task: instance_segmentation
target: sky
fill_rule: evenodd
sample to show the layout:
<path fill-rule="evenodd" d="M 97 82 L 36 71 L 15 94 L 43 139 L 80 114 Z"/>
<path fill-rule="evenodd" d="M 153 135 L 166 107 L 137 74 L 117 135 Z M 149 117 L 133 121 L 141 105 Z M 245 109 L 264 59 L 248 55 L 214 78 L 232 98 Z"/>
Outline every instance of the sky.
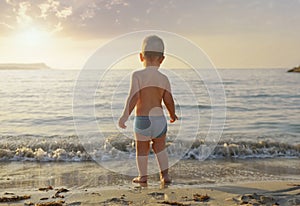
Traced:
<path fill-rule="evenodd" d="M 176 33 L 193 42 L 205 52 L 217 68 L 289 68 L 300 64 L 300 0 L 187 0 L 150 0 L 146 1 L 136 0 L 0 0 L 0 63 L 22 63 L 45 62 L 49 67 L 67 69 L 80 69 L 94 52 L 102 45 L 121 35 L 131 32 L 145 30 L 159 30 Z M 126 61 L 128 67 L 131 61 Z"/>

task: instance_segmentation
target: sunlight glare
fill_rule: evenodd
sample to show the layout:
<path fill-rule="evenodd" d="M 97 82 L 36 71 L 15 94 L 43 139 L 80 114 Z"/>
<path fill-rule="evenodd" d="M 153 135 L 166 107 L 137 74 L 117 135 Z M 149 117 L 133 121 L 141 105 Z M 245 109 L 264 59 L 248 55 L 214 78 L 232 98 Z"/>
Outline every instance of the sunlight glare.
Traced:
<path fill-rule="evenodd" d="M 36 46 L 47 43 L 47 42 L 49 35 L 45 32 L 41 30 L 39 30 L 35 28 L 30 28 L 32 29 L 29 29 L 20 33 L 16 36 L 17 40 L 17 41 L 20 45 L 29 46 Z"/>

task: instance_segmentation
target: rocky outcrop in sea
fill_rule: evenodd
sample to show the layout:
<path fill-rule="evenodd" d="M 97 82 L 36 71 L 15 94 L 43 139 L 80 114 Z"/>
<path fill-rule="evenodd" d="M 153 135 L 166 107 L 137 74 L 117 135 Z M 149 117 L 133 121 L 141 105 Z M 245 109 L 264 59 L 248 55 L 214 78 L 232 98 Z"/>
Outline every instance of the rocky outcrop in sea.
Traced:
<path fill-rule="evenodd" d="M 288 72 L 300 72 L 300 65 L 297 67 L 295 67 L 287 71 Z"/>

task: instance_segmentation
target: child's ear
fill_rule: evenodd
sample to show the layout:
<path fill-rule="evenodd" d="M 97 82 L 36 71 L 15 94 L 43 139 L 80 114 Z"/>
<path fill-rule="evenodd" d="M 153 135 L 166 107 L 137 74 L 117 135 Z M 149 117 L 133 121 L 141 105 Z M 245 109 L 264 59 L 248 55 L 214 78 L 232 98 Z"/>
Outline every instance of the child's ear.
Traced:
<path fill-rule="evenodd" d="M 142 53 L 139 54 L 140 58 L 140 61 L 143 62 L 144 61 L 144 57 Z"/>
<path fill-rule="evenodd" d="M 165 56 L 162 56 L 160 59 L 160 65 L 162 63 L 165 58 Z"/>

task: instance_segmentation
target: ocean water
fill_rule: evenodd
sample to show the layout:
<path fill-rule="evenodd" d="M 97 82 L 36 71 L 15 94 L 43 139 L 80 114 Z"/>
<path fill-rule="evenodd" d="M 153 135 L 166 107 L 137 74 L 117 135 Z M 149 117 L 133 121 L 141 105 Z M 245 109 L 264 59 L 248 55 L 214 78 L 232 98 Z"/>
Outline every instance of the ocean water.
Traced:
<path fill-rule="evenodd" d="M 133 117 L 127 122 L 128 130 L 121 130 L 116 126 L 116 122 L 122 110 L 129 87 L 129 82 L 131 70 L 111 70 L 99 77 L 97 82 L 86 82 L 78 89 L 78 78 L 81 73 L 76 70 L 0 70 L 0 95 L 0 161 L 63 161 L 74 162 L 89 161 L 96 158 L 101 161 L 107 161 L 113 159 L 120 159 L 124 155 L 134 159 L 135 150 L 132 134 L 132 125 Z M 212 105 L 212 101 L 207 88 L 206 76 L 198 76 L 193 70 L 173 69 L 175 70 L 161 70 L 168 75 L 172 85 L 179 121 L 169 126 L 169 145 L 176 141 L 176 149 L 169 147 L 169 156 L 177 158 L 191 160 L 201 159 L 203 144 L 211 144 L 206 135 L 211 128 L 213 115 L 218 118 L 218 113 L 222 114 L 226 112 L 225 125 L 221 124 L 223 119 L 212 129 L 222 130 L 222 137 L 213 140 L 216 145 L 207 158 L 215 159 L 295 158 L 300 159 L 300 75 L 296 73 L 288 73 L 282 69 L 219 69 L 218 73 L 222 82 L 211 80 L 209 84 L 218 84 L 222 86 L 225 95 L 226 105 Z M 74 101 L 74 93 L 75 89 L 83 91 L 89 87 L 95 88 L 95 92 L 89 95 L 93 101 L 84 98 Z M 91 135 L 95 129 L 86 124 L 74 123 L 74 118 L 83 122 L 95 122 L 98 131 Z M 87 112 L 86 108 L 93 108 L 93 114 Z M 87 134 L 82 138 L 77 132 Z M 96 75 L 92 71 L 84 75 Z M 101 131 L 101 137 L 94 135 Z"/>

